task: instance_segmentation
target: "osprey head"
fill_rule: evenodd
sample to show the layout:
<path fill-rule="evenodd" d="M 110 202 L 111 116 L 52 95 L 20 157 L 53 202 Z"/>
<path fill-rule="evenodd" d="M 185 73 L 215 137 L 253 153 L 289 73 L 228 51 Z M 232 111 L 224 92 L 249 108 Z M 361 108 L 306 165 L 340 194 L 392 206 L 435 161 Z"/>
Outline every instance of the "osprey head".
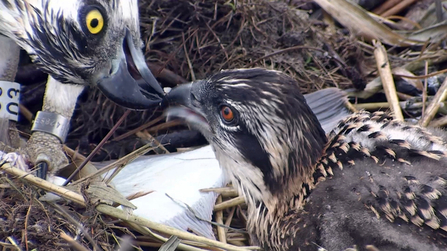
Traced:
<path fill-rule="evenodd" d="M 248 199 L 261 200 L 268 206 L 270 200 L 277 199 L 283 192 L 283 188 L 286 183 L 293 182 L 305 175 L 321 156 L 326 140 L 326 136 L 317 119 L 307 104 L 295 80 L 280 72 L 262 69 L 240 69 L 220 72 L 207 79 L 180 86 L 168 93 L 167 100 L 171 103 L 177 103 L 183 105 L 168 110 L 168 117 L 175 117 L 184 119 L 190 126 L 198 130 L 204 135 L 215 150 L 216 156 L 222 167 L 240 190 Z"/>
<path fill-rule="evenodd" d="M 15 40 L 22 48 L 26 50 L 37 64 L 55 79 L 63 83 L 98 86 L 101 91 L 110 99 L 123 106 L 136 109 L 141 109 L 160 102 L 163 95 L 163 91 L 147 66 L 141 49 L 142 43 L 140 39 L 138 9 L 137 0 L 129 0 L 125 1 L 113 0 L 5 0 L 0 2 L 0 33 Z"/>

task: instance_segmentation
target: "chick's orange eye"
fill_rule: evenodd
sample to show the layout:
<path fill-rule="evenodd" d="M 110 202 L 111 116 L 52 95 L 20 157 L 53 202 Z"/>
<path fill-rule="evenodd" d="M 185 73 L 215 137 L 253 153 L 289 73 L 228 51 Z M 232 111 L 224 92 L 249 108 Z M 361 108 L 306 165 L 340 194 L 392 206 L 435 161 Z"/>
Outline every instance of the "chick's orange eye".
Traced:
<path fill-rule="evenodd" d="M 221 109 L 221 115 L 223 119 L 227 122 L 231 122 L 234 118 L 234 114 L 231 108 L 227 106 L 222 106 Z"/>

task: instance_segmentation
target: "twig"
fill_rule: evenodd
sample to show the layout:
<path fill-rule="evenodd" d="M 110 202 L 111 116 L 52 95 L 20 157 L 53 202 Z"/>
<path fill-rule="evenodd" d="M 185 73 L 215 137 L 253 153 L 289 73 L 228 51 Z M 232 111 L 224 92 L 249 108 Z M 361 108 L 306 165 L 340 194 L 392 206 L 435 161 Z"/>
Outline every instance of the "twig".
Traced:
<path fill-rule="evenodd" d="M 143 155 L 149 151 L 155 149 L 149 144 L 147 144 L 143 146 L 128 154 L 116 161 L 100 169 L 95 172 L 76 181 L 71 184 L 75 185 L 92 178 L 103 174 L 120 165 L 124 165 L 134 160 L 138 157 L 142 155 Z"/>
<path fill-rule="evenodd" d="M 183 46 L 184 52 L 187 62 L 188 66 L 190 70 L 191 76 L 191 80 L 195 81 L 196 79 L 193 67 L 188 54 L 189 54 L 186 47 L 186 43 L 184 34 L 182 31 Z"/>
<path fill-rule="evenodd" d="M 165 146 L 161 144 L 158 140 L 145 130 L 146 131 L 141 131 L 136 133 L 136 136 L 142 139 L 147 143 L 151 145 L 156 149 L 160 149 L 163 151 L 156 151 L 158 155 L 159 154 L 166 154 L 170 153 L 165 147 Z"/>
<path fill-rule="evenodd" d="M 434 53 L 430 55 L 420 59 L 414 60 L 401 67 L 408 71 L 413 72 L 419 70 L 425 67 L 425 61 L 428 61 L 428 65 L 435 65 L 443 63 L 447 60 L 447 54 L 443 53 Z M 376 77 L 376 78 L 368 83 L 363 91 L 359 92 L 350 92 L 350 95 L 354 96 L 354 97 L 366 99 L 370 97 L 374 94 L 381 90 L 383 86 L 380 80 L 380 77 Z M 444 70 L 422 76 L 411 76 L 396 74 L 393 75 L 410 79 L 422 79 L 428 77 L 434 76 L 444 71 Z M 367 45 L 363 43 L 365 46 Z"/>
<path fill-rule="evenodd" d="M 387 55 L 387 53 L 383 45 L 379 41 L 374 40 L 373 43 L 375 47 L 374 53 L 376 60 L 378 71 L 381 77 L 382 83 L 387 99 L 390 104 L 391 111 L 392 111 L 396 120 L 402 121 L 404 120 L 402 112 L 400 107 L 394 82 L 391 69 Z"/>
<path fill-rule="evenodd" d="M 147 63 L 152 73 L 157 73 L 156 77 L 162 81 L 165 87 L 168 86 L 172 87 L 177 85 L 180 84 L 188 82 L 187 80 L 173 72 L 154 63 L 147 62 Z"/>
<path fill-rule="evenodd" d="M 435 76 L 441 74 L 446 73 L 447 71 L 447 69 L 443 69 L 443 70 L 438 71 L 428 74 L 426 73 L 425 75 L 413 76 L 398 74 L 394 74 L 395 76 L 404 78 L 413 79 L 423 79 Z M 428 61 L 424 61 L 427 62 L 428 64 Z"/>
<path fill-rule="evenodd" d="M 34 116 L 33 114 L 28 108 L 21 104 L 19 104 L 19 111 L 26 119 L 27 120 L 30 122 L 32 122 Z"/>
<path fill-rule="evenodd" d="M 16 251 L 20 251 L 22 250 L 18 244 L 17 244 L 16 240 L 12 237 L 7 237 L 7 239 L 16 249 Z"/>
<path fill-rule="evenodd" d="M 225 55 L 226 60 L 227 59 L 229 58 L 228 54 L 219 37 L 209 25 L 207 22 L 204 22 L 204 23 L 214 37 L 218 43 Z"/>
<path fill-rule="evenodd" d="M 89 251 L 88 249 L 83 246 L 75 240 L 70 236 L 65 233 L 66 232 L 61 232 L 60 235 L 60 237 L 66 241 L 71 246 L 76 250 L 81 251 Z"/>
<path fill-rule="evenodd" d="M 402 0 L 388 0 L 372 11 L 374 13 L 378 15 L 380 15 L 386 11 L 400 2 Z"/>
<path fill-rule="evenodd" d="M 80 230 L 88 241 L 90 242 L 93 247 L 93 251 L 102 251 L 102 250 L 97 244 L 92 236 L 86 228 L 78 221 L 74 218 L 61 206 L 55 203 L 49 203 L 54 207 L 57 212 L 65 217 L 65 219 L 69 221 L 72 224 L 77 227 L 78 230 Z"/>
<path fill-rule="evenodd" d="M 83 196 L 75 192 L 69 190 L 65 188 L 54 184 L 45 180 L 39 178 L 31 174 L 14 167 L 13 167 L 8 163 L 6 163 L 2 165 L 1 164 L 0 169 L 9 174 L 16 176 L 20 179 L 26 180 L 28 182 L 36 186 L 45 190 L 56 194 L 62 197 L 72 201 L 82 206 L 86 206 Z"/>
<path fill-rule="evenodd" d="M 269 54 L 261 57 L 253 61 L 253 62 L 246 66 L 248 68 L 252 67 L 257 63 L 262 60 L 273 56 L 279 54 L 294 50 L 299 49 L 303 49 L 314 50 L 322 52 L 326 52 L 325 51 L 319 48 L 306 46 L 298 45 L 300 46 L 295 46 L 284 49 L 279 50 Z"/>
<path fill-rule="evenodd" d="M 392 15 L 393 16 L 388 16 L 387 18 L 379 17 L 381 18 L 385 21 L 386 19 L 386 21 L 390 21 L 390 19 L 395 19 L 402 20 L 404 22 L 408 23 L 412 25 L 416 28 L 419 29 L 423 29 L 421 25 L 418 23 L 408 18 L 400 16 L 396 16 Z M 395 24 L 394 22 L 393 24 Z"/>
<path fill-rule="evenodd" d="M 424 81 L 424 85 L 422 91 L 423 91 L 422 96 L 422 101 L 423 105 L 422 110 L 422 117 L 425 113 L 426 104 L 427 96 L 427 86 L 428 78 L 425 78 Z M 427 74 L 428 70 L 428 63 L 426 60 L 425 65 L 425 70 L 424 74 Z"/>
<path fill-rule="evenodd" d="M 428 124 L 432 127 L 441 127 L 447 125 L 447 116 L 444 116 L 440 118 L 432 121 Z"/>
<path fill-rule="evenodd" d="M 116 130 L 121 124 L 131 111 L 132 110 L 126 110 L 126 111 L 122 116 L 107 134 L 88 156 L 80 165 L 67 179 L 63 184 L 63 186 L 66 186 L 73 178 L 73 177 L 77 175 L 80 171 L 96 154 L 103 146 L 108 140 L 115 132 Z"/>
<path fill-rule="evenodd" d="M 442 102 L 446 99 L 447 95 L 447 78 L 446 78 L 431 102 L 427 108 L 425 113 L 420 120 L 419 123 L 420 126 L 426 127 L 434 117 L 436 114 Z"/>
<path fill-rule="evenodd" d="M 393 15 L 394 15 L 400 12 L 404 9 L 408 7 L 408 6 L 412 4 L 417 0 L 401 0 L 400 2 L 395 5 L 391 8 L 381 14 L 381 16 L 386 17 Z"/>
<path fill-rule="evenodd" d="M 384 108 L 389 108 L 390 106 L 391 105 L 387 102 L 376 102 L 372 103 L 361 103 L 352 105 L 357 109 L 360 110 L 376 110 Z M 400 106 L 403 107 L 405 106 L 405 102 L 399 102 Z"/>
<path fill-rule="evenodd" d="M 10 243 L 2 242 L 0 240 L 0 246 L 2 249 L 2 251 L 5 250 L 15 250 L 12 248 L 16 247 L 16 246 Z M 21 249 L 16 249 L 19 250 Z"/>
<path fill-rule="evenodd" d="M 169 121 L 147 129 L 147 132 L 151 133 L 156 132 L 160 130 L 166 129 L 171 127 L 179 125 L 183 125 L 184 124 L 181 120 L 175 119 L 176 120 Z"/>
<path fill-rule="evenodd" d="M 228 228 L 229 228 L 233 219 L 235 211 L 236 211 L 236 207 L 233 207 L 230 212 L 228 216 L 227 217 L 225 224 L 227 227 L 229 227 L 225 229 L 225 233 L 229 232 L 228 231 Z"/>
<path fill-rule="evenodd" d="M 407 38 L 395 32 L 382 23 L 376 21 L 363 9 L 350 1 L 342 0 L 314 0 L 318 5 L 333 17 L 341 24 L 351 31 L 351 33 L 369 40 L 377 39 L 391 45 L 400 46 L 419 45 L 424 43 L 418 40 Z"/>
<path fill-rule="evenodd" d="M 29 218 L 32 207 L 32 204 L 30 204 L 28 209 L 27 212 L 25 219 L 25 227 L 24 231 L 25 243 L 25 247 L 27 251 L 29 250 L 28 243 L 28 230 L 27 232 L 28 226 Z"/>
<path fill-rule="evenodd" d="M 220 211 L 225 209 L 228 208 L 239 205 L 240 204 L 245 203 L 245 199 L 241 196 L 234 198 L 221 203 L 214 206 L 214 211 Z"/>
<path fill-rule="evenodd" d="M 225 229 L 218 225 L 217 226 L 217 232 L 218 240 L 224 243 L 227 243 L 226 238 Z M 215 219 L 217 224 L 223 225 L 223 213 L 222 211 L 218 211 L 216 212 L 215 213 Z M 223 203 L 222 202 L 222 196 L 218 196 L 216 203 L 217 204 Z"/>
<path fill-rule="evenodd" d="M 435 8 L 437 20 L 438 23 L 441 23 L 443 20 L 443 10 L 442 1 L 440 0 L 435 0 Z"/>
<path fill-rule="evenodd" d="M 180 243 L 180 241 L 177 236 L 171 236 L 159 249 L 158 251 L 169 251 L 176 250 Z"/>
<path fill-rule="evenodd" d="M 72 149 L 65 145 L 63 145 L 63 150 L 66 152 L 67 156 L 71 159 L 73 168 L 69 169 L 70 168 L 65 168 L 67 169 L 63 172 L 67 171 L 65 175 L 65 173 L 62 174 L 67 176 L 70 175 L 74 168 L 78 166 L 84 161 L 85 161 L 86 157 L 79 153 L 79 152 Z M 81 177 L 89 176 L 90 174 L 94 173 L 98 170 L 97 169 L 93 164 L 89 163 L 87 163 L 78 174 L 78 179 Z"/>
<path fill-rule="evenodd" d="M 127 224 L 133 228 L 135 230 L 146 236 L 150 236 L 157 240 L 158 240 L 162 242 L 166 242 L 167 240 L 168 239 L 164 237 L 155 233 L 148 228 L 137 224 L 132 222 L 126 222 L 126 224 Z M 182 243 L 181 242 L 178 246 L 179 251 L 180 250 L 191 251 L 204 251 L 205 249 L 195 247 L 188 244 Z M 139 242 L 135 243 L 138 244 L 138 243 Z"/>
<path fill-rule="evenodd" d="M 165 118 L 164 116 L 160 116 L 152 120 L 147 123 L 140 126 L 128 132 L 113 138 L 112 142 L 113 141 L 119 141 L 128 137 L 151 126 L 159 122 Z"/>
<path fill-rule="evenodd" d="M 224 197 L 237 197 L 238 195 L 238 193 L 236 189 L 232 187 L 223 187 L 219 188 L 208 188 L 200 189 L 200 192 L 215 192 L 223 196 Z"/>

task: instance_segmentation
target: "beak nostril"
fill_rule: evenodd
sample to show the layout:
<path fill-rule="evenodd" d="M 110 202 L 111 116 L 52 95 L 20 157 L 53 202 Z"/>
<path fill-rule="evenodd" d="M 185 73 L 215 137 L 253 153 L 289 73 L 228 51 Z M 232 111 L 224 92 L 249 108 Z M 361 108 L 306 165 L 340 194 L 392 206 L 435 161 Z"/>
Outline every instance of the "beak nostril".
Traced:
<path fill-rule="evenodd" d="M 120 66 L 121 60 L 117 59 L 113 59 L 115 60 L 112 60 L 109 70 L 109 76 L 116 74 L 118 71 Z"/>

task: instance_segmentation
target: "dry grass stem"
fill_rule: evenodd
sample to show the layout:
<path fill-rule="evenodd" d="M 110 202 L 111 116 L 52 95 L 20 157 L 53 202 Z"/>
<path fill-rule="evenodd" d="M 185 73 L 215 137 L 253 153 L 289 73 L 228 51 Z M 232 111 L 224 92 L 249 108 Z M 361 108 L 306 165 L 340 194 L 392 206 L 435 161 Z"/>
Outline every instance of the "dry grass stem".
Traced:
<path fill-rule="evenodd" d="M 67 234 L 63 232 L 61 232 L 60 235 L 60 237 L 72 246 L 75 250 L 80 251 L 89 251 L 89 250 L 75 240 L 70 236 Z"/>
<path fill-rule="evenodd" d="M 238 195 L 238 193 L 236 189 L 232 187 L 223 187 L 221 188 L 210 188 L 202 189 L 199 191 L 204 192 L 214 192 L 218 193 L 223 197 L 237 197 Z"/>
<path fill-rule="evenodd" d="M 422 101 L 423 105 L 422 110 L 422 117 L 425 113 L 426 104 L 427 96 L 427 84 L 428 80 L 426 77 L 424 80 L 424 85 L 422 89 Z M 426 60 L 425 67 L 425 75 L 429 74 L 428 73 L 428 63 Z"/>
<path fill-rule="evenodd" d="M 76 185 L 85 181 L 99 176 L 113 169 L 121 166 L 122 167 L 128 163 L 132 162 L 134 160 L 140 156 L 143 155 L 149 151 L 154 149 L 151 144 L 147 144 L 130 153 L 116 161 L 110 164 L 105 167 L 98 170 L 96 172 L 82 178 L 72 183 L 72 185 Z M 111 175 L 114 176 L 118 173 L 113 172 L 115 173 Z M 110 181 L 110 179 L 107 180 Z"/>
<path fill-rule="evenodd" d="M 86 158 L 66 180 L 63 185 L 65 186 L 66 185 L 81 171 L 83 167 L 87 165 L 87 164 L 102 147 L 115 132 L 116 130 L 130 113 L 130 110 L 127 110 L 107 134 L 95 148 Z"/>
<path fill-rule="evenodd" d="M 68 200 L 70 200 L 84 207 L 86 206 L 83 196 L 67 189 L 63 187 L 59 186 L 47 181 L 39 178 L 31 174 L 14 167 L 13 167 L 8 163 L 4 163 L 0 166 L 0 170 L 1 170 L 11 175 L 16 176 L 20 179 L 22 179 L 46 191 L 54 193 Z"/>
<path fill-rule="evenodd" d="M 245 203 L 245 199 L 241 196 L 234 198 L 215 205 L 214 209 L 215 213 L 217 211 L 221 211 L 225 209 L 229 208 Z"/>
<path fill-rule="evenodd" d="M 215 219 L 217 224 L 220 224 L 216 226 L 217 230 L 217 236 L 218 240 L 224 243 L 227 243 L 226 238 L 225 229 L 219 225 L 223 225 L 223 212 L 221 211 L 215 211 Z M 217 201 L 216 199 L 216 204 L 218 204 L 222 203 L 222 196 L 218 196 Z"/>
<path fill-rule="evenodd" d="M 443 127 L 447 126 L 447 116 L 445 116 L 441 117 L 442 118 L 432 120 L 429 124 L 429 126 L 434 127 Z"/>
<path fill-rule="evenodd" d="M 418 124 L 424 127 L 428 126 L 431 120 L 433 119 L 442 103 L 445 100 L 447 96 L 447 78 L 446 78 L 434 97 L 433 99 L 428 106 L 424 115 L 420 120 Z"/>
<path fill-rule="evenodd" d="M 397 4 L 398 4 L 403 0 L 388 0 L 386 1 L 378 7 L 372 11 L 374 13 L 380 15 Z"/>
<path fill-rule="evenodd" d="M 367 39 L 375 39 L 391 45 L 404 46 L 423 44 L 423 42 L 414 40 L 408 39 L 396 33 L 383 24 L 377 22 L 364 10 L 355 4 L 345 0 L 315 0 L 315 2 L 350 31 L 355 34 L 366 38 Z"/>
<path fill-rule="evenodd" d="M 113 137 L 113 141 L 119 141 L 124 139 L 138 132 L 148 128 L 161 121 L 165 118 L 164 116 L 160 116 L 156 118 L 147 123 L 140 126 L 136 128 L 135 129 L 121 135 L 114 138 Z"/>
<path fill-rule="evenodd" d="M 412 4 L 417 0 L 401 0 L 395 5 L 391 8 L 381 14 L 384 17 L 388 17 L 396 14 L 400 12 L 404 9 L 408 7 L 408 6 Z"/>
<path fill-rule="evenodd" d="M 396 89 L 393 78 L 390 64 L 388 58 L 387 53 L 384 47 L 381 43 L 377 41 L 373 41 L 375 48 L 374 54 L 375 56 L 378 71 L 382 81 L 383 86 L 387 99 L 390 104 L 391 111 L 392 111 L 396 120 L 403 121 L 404 119 L 399 103 L 397 95 Z"/>

